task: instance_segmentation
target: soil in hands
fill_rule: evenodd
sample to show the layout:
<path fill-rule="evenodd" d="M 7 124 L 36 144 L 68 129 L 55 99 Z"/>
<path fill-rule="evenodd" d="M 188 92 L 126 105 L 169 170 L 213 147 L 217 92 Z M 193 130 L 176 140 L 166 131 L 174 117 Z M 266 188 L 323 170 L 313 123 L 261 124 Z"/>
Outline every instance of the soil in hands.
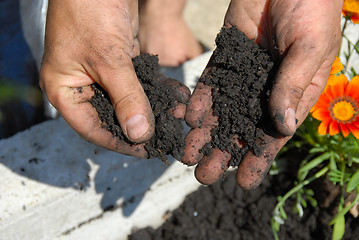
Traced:
<path fill-rule="evenodd" d="M 170 110 L 176 106 L 176 102 L 174 94 L 168 85 L 163 83 L 166 77 L 159 72 L 158 57 L 154 55 L 144 54 L 133 59 L 133 64 L 138 78 L 149 100 L 155 119 L 155 135 L 149 141 L 145 143 L 145 148 L 148 152 L 149 158 L 153 158 L 157 157 L 168 164 L 166 155 L 171 155 L 177 159 L 181 159 L 184 151 L 185 143 L 183 135 L 183 121 L 174 117 L 170 114 Z M 92 105 L 97 111 L 103 128 L 111 132 L 113 136 L 130 144 L 134 144 L 127 139 L 122 130 L 117 120 L 113 106 L 107 93 L 97 84 L 92 85 L 95 93 L 90 101 Z"/>
<path fill-rule="evenodd" d="M 264 134 L 263 129 L 266 124 L 263 123 L 268 122 L 267 115 L 268 99 L 273 82 L 273 63 L 270 56 L 266 51 L 261 49 L 254 41 L 249 39 L 234 26 L 230 28 L 223 27 L 217 36 L 216 41 L 217 46 L 213 53 L 210 63 L 200 81 L 213 87 L 212 93 L 213 99 L 213 114 L 218 117 L 218 126 L 212 130 L 212 141 L 204 147 L 201 152 L 208 153 L 212 147 L 227 151 L 232 154 L 230 166 L 237 166 L 248 150 L 250 150 L 257 155 L 261 153 L 262 144 L 258 143 Z M 236 135 L 244 146 L 240 147 L 233 143 L 233 139 Z"/>

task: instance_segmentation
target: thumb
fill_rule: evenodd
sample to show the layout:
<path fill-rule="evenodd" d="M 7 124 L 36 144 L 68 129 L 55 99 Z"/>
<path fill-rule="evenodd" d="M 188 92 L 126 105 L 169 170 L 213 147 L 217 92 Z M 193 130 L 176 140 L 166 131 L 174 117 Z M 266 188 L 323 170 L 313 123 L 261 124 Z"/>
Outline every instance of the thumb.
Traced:
<path fill-rule="evenodd" d="M 125 136 L 132 142 L 143 142 L 148 140 L 154 135 L 154 118 L 150 104 L 146 95 L 140 83 L 134 70 L 130 56 L 124 54 L 117 66 L 120 66 L 117 68 L 110 67 L 105 69 L 99 73 L 100 84 L 106 91 L 109 95 L 115 110 L 116 116 Z"/>
<path fill-rule="evenodd" d="M 269 105 L 271 116 L 274 121 L 277 130 L 282 134 L 286 136 L 290 136 L 294 134 L 296 130 L 298 121 L 296 114 L 298 105 L 303 96 L 304 93 L 323 62 L 322 58 L 315 49 L 306 44 L 301 41 L 296 41 L 290 48 L 279 67 L 275 83 L 270 96 Z"/>

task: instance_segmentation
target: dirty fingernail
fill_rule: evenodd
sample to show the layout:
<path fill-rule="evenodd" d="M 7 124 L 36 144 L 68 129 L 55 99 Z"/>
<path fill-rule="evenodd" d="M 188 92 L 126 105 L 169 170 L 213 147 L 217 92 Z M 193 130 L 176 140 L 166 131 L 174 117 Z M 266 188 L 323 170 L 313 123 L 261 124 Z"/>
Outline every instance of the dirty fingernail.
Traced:
<path fill-rule="evenodd" d="M 285 118 L 284 116 L 285 123 L 290 131 L 293 133 L 296 131 L 296 121 L 297 123 L 296 117 L 296 113 L 294 109 L 290 108 L 288 108 L 285 113 Z"/>
<path fill-rule="evenodd" d="M 147 118 L 143 115 L 135 115 L 127 121 L 126 126 L 126 130 L 125 130 L 129 139 L 131 140 L 135 140 L 140 138 L 144 136 L 148 130 L 149 128 L 149 124 Z"/>

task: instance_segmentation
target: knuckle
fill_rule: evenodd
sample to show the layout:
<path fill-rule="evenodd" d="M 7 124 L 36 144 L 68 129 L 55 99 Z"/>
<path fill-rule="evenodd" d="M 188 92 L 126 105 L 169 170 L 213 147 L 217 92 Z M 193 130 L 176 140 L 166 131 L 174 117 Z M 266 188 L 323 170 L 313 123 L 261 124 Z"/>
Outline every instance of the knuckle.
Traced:
<path fill-rule="evenodd" d="M 127 48 L 123 42 L 124 41 L 120 41 L 121 43 L 111 40 L 96 39 L 96 40 L 88 44 L 87 48 L 83 53 L 83 57 L 87 65 L 98 70 L 105 68 L 106 69 L 115 71 L 118 67 L 127 63 L 131 62 L 131 51 L 128 50 L 126 51 Z"/>
<path fill-rule="evenodd" d="M 131 108 L 133 105 L 134 104 L 140 103 L 138 94 L 134 93 L 129 93 L 120 97 L 115 100 L 112 101 L 115 109 L 122 109 Z"/>
<path fill-rule="evenodd" d="M 303 96 L 305 89 L 303 87 L 297 86 L 291 86 L 289 89 L 290 96 L 294 97 L 296 100 L 300 100 Z"/>

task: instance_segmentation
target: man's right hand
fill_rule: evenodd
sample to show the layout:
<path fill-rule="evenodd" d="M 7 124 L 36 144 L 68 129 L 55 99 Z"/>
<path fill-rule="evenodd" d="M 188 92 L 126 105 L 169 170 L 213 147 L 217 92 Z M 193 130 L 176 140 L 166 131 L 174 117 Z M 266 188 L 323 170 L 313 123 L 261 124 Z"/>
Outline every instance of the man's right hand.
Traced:
<path fill-rule="evenodd" d="M 45 50 L 42 64 L 40 84 L 53 106 L 58 110 L 66 121 L 85 139 L 100 146 L 125 154 L 141 157 L 147 157 L 147 152 L 143 149 L 143 144 L 131 145 L 113 138 L 112 134 L 101 127 L 101 123 L 96 111 L 89 102 L 93 94 L 91 84 L 98 83 L 108 92 L 115 109 L 117 118 L 127 138 L 133 142 L 140 143 L 151 138 L 154 133 L 154 120 L 151 108 L 146 95 L 134 71 L 131 59 L 139 54 L 139 45 L 137 40 L 138 24 L 138 1 L 122 0 L 93 1 L 83 0 L 50 0 L 47 18 L 45 42 Z"/>

